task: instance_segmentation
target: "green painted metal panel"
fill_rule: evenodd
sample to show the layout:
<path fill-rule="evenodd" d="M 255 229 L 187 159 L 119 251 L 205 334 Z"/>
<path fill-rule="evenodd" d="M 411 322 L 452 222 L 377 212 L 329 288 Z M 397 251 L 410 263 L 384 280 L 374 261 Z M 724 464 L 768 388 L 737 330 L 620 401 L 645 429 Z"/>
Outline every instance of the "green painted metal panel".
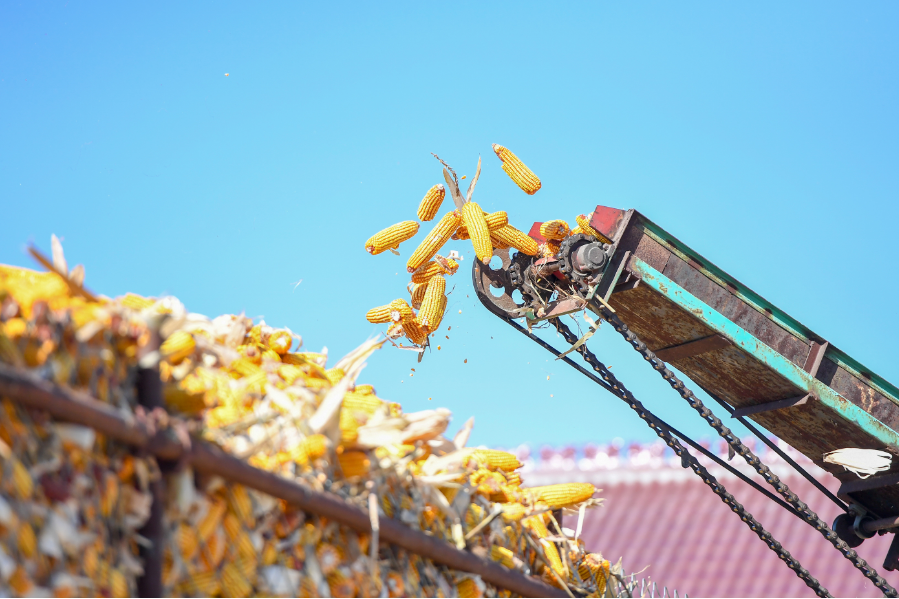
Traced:
<path fill-rule="evenodd" d="M 777 372 L 797 387 L 801 392 L 813 394 L 820 402 L 836 412 L 843 418 L 854 423 L 867 433 L 886 445 L 899 447 L 899 434 L 842 396 L 824 383 L 814 378 L 782 355 L 734 323 L 643 261 L 635 257 L 631 262 L 634 272 L 641 277 L 641 281 L 670 300 L 770 368 Z"/>

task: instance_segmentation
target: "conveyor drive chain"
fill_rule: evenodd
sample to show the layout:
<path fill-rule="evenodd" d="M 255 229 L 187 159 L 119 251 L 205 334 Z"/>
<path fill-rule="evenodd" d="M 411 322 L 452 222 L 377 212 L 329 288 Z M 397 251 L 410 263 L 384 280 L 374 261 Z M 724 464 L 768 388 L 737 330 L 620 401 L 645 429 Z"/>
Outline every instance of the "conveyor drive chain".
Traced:
<path fill-rule="evenodd" d="M 726 489 L 680 442 L 660 421 L 633 396 L 584 344 L 577 348 L 582 357 L 599 375 L 601 380 L 566 357 L 562 357 L 563 360 L 627 403 L 679 457 L 683 466 L 691 468 L 732 511 L 775 552 L 784 563 L 820 597 L 831 597 L 827 589 L 804 568 Z M 509 318 L 505 321 L 559 358 L 561 353 L 538 337 Z M 558 318 L 548 319 L 562 335 L 569 344 L 574 345 L 579 338 L 564 324 Z"/>
<path fill-rule="evenodd" d="M 667 368 L 664 361 L 658 358 L 620 318 L 606 307 L 598 307 L 603 318 L 609 322 L 628 342 L 690 405 L 728 444 L 735 452 L 743 457 L 795 510 L 798 516 L 818 531 L 879 589 L 888 597 L 897 597 L 897 591 L 872 567 L 851 548 L 813 511 L 803 502 L 727 427 L 713 414 L 673 372 Z M 566 335 L 566 340 L 572 342 Z M 585 360 L 590 361 L 585 355 Z"/>

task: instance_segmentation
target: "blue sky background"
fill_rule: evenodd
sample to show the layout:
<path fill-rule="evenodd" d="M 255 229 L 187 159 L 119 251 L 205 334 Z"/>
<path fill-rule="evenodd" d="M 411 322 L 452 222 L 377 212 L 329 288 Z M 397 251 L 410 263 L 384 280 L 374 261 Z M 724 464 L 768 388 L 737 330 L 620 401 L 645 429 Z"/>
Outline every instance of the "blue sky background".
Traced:
<path fill-rule="evenodd" d="M 382 329 L 364 321 L 366 309 L 406 295 L 405 261 L 421 236 L 401 247 L 402 256 L 368 256 L 363 242 L 380 228 L 412 217 L 425 190 L 443 179 L 434 152 L 471 177 L 479 154 L 485 161 L 475 198 L 488 210 L 504 209 L 520 229 L 537 220 L 573 218 L 599 204 L 639 209 L 712 261 L 884 377 L 899 383 L 895 355 L 897 286 L 895 236 L 899 183 L 898 4 L 885 2 L 760 4 L 464 3 L 93 3 L 61 1 L 0 4 L 0 263 L 31 265 L 23 250 L 30 239 L 48 251 L 51 232 L 63 237 L 69 264 L 85 263 L 87 286 L 103 295 L 174 293 L 193 311 L 213 315 L 242 311 L 303 334 L 306 348 L 341 355 Z M 470 293 L 471 246 L 454 242 L 465 254 L 444 323 L 450 338 L 417 365 L 414 353 L 385 349 L 375 355 L 361 378 L 409 411 L 445 405 L 456 414 L 452 429 L 476 415 L 473 442 L 495 445 L 580 443 L 618 438 L 652 440 L 654 435 L 627 408 L 489 314 Z M 645 403 L 691 434 L 706 435 L 707 427 L 621 340 L 602 332 L 591 344 Z M 489 145 L 495 142 L 511 147 L 543 180 L 543 190 L 527 197 L 506 177 Z"/>

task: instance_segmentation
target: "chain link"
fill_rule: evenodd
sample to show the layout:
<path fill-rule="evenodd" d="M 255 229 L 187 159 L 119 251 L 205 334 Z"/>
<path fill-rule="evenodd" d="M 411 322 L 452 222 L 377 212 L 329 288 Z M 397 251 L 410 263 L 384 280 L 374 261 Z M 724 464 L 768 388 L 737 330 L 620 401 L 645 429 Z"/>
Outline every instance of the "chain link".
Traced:
<path fill-rule="evenodd" d="M 728 444 L 735 452 L 743 457 L 796 511 L 798 516 L 818 531 L 848 560 L 881 590 L 886 597 L 897 597 L 897 591 L 872 567 L 851 548 L 813 511 L 803 502 L 727 427 L 709 410 L 678 377 L 666 367 L 665 362 L 658 358 L 620 318 L 603 305 L 599 310 L 603 318 L 609 322 L 618 333 L 622 335 L 635 350 L 643 356 L 652 366 Z M 585 360 L 591 361 L 585 355 Z"/>
<path fill-rule="evenodd" d="M 804 568 L 726 489 L 680 442 L 657 418 L 636 399 L 633 395 L 584 344 L 576 350 L 591 367 L 598 373 L 602 380 L 598 380 L 584 369 L 566 357 L 562 359 L 600 384 L 605 388 L 628 404 L 637 414 L 680 458 L 683 467 L 692 469 L 731 510 L 738 515 L 757 536 L 810 588 L 820 597 L 832 597 L 827 589 Z M 557 318 L 548 319 L 570 345 L 574 345 L 578 339 L 570 329 Z M 510 319 L 505 319 L 509 324 L 560 358 L 560 352 Z"/>

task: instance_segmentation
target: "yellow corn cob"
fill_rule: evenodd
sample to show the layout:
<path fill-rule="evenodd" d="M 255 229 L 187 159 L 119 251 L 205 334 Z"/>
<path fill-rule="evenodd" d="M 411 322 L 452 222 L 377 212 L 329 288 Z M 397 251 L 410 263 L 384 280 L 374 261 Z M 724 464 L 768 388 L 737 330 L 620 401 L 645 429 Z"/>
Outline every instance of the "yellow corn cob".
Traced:
<path fill-rule="evenodd" d="M 119 482 L 116 476 L 110 473 L 107 473 L 103 476 L 100 500 L 100 512 L 102 516 L 109 517 L 112 513 L 115 507 L 119 497 Z"/>
<path fill-rule="evenodd" d="M 224 516 L 222 526 L 229 540 L 233 541 L 238 538 L 239 534 L 243 531 L 243 527 L 237 515 L 230 511 Z"/>
<path fill-rule="evenodd" d="M 236 563 L 229 563 L 224 566 L 221 571 L 221 592 L 224 597 L 248 597 L 253 587 L 242 574 Z"/>
<path fill-rule="evenodd" d="M 280 355 L 282 355 L 290 351 L 290 349 L 293 343 L 293 339 L 290 333 L 286 331 L 276 331 L 269 336 L 268 343 L 269 347 Z"/>
<path fill-rule="evenodd" d="M 390 302 L 391 314 L 390 314 L 392 322 L 405 322 L 414 318 L 415 314 L 407 302 L 401 299 L 397 299 Z"/>
<path fill-rule="evenodd" d="M 485 263 L 489 262 L 493 254 L 493 249 L 487 224 L 482 210 L 478 204 L 474 202 L 467 202 L 462 209 L 462 217 L 463 223 L 467 229 L 473 245 L 477 258 Z"/>
<path fill-rule="evenodd" d="M 193 354 L 196 347 L 196 343 L 193 337 L 190 333 L 183 331 L 176 331 L 165 340 L 160 347 L 160 352 L 163 358 L 172 364 L 177 364 L 187 357 Z"/>
<path fill-rule="evenodd" d="M 421 201 L 417 214 L 418 218 L 423 221 L 430 221 L 435 217 L 445 197 L 445 187 L 441 184 L 437 184 L 429 190 Z"/>
<path fill-rule="evenodd" d="M 577 504 L 591 498 L 595 492 L 595 488 L 592 484 L 586 483 L 565 483 L 552 485 L 528 488 L 522 490 L 527 492 L 540 501 L 544 502 L 550 509 L 557 509 Z"/>
<path fill-rule="evenodd" d="M 546 258 L 552 258 L 556 256 L 560 250 L 560 245 L 552 242 L 553 241 L 547 241 L 546 243 L 540 244 L 541 252 L 542 256 Z"/>
<path fill-rule="evenodd" d="M 122 571 L 116 568 L 110 570 L 109 579 L 109 585 L 112 597 L 117 598 L 125 598 L 131 596 L 130 592 L 129 592 L 127 579 Z"/>
<path fill-rule="evenodd" d="M 412 273 L 411 282 L 418 284 L 427 283 L 434 276 L 444 271 L 435 259 L 424 264 Z"/>
<path fill-rule="evenodd" d="M 298 378 L 304 375 L 301 368 L 295 365 L 289 364 L 284 364 L 278 368 L 278 373 L 285 382 L 290 385 Z"/>
<path fill-rule="evenodd" d="M 22 499 L 27 500 L 31 499 L 34 488 L 34 482 L 28 470 L 21 461 L 13 457 L 12 460 L 12 478 L 13 486 L 16 496 Z"/>
<path fill-rule="evenodd" d="M 580 226 L 579 226 L 572 229 L 571 230 L 570 234 L 573 236 L 584 232 Z"/>
<path fill-rule="evenodd" d="M 611 240 L 590 225 L 590 219 L 585 215 L 577 215 L 576 221 L 583 232 L 594 237 L 599 241 L 606 243 L 611 243 Z"/>
<path fill-rule="evenodd" d="M 352 412 L 360 411 L 368 414 L 372 414 L 379 408 L 384 405 L 384 402 L 372 394 L 360 393 L 357 388 L 355 391 L 346 393 L 343 398 L 342 409 Z"/>
<path fill-rule="evenodd" d="M 242 530 L 237 537 L 237 552 L 240 557 L 246 560 L 250 560 L 255 559 L 256 554 L 256 550 L 250 537 L 246 530 Z"/>
<path fill-rule="evenodd" d="M 25 596 L 28 592 L 34 586 L 27 573 L 24 567 L 20 563 L 9 579 L 8 583 L 11 589 L 14 590 L 17 596 Z"/>
<path fill-rule="evenodd" d="M 445 317 L 448 300 L 446 295 L 443 295 L 440 299 L 440 305 L 437 313 L 438 315 L 436 320 L 433 325 L 433 330 L 437 330 L 442 322 L 444 315 Z"/>
<path fill-rule="evenodd" d="M 493 149 L 502 162 L 502 168 L 519 187 L 528 194 L 532 195 L 538 191 L 541 187 L 541 182 L 532 171 L 521 162 L 516 155 L 506 148 L 497 144 L 493 144 Z"/>
<path fill-rule="evenodd" d="M 458 269 L 459 265 L 457 261 L 451 258 L 445 258 L 439 255 L 435 255 L 434 259 L 440 267 L 442 272 L 447 275 L 451 275 L 455 274 Z"/>
<path fill-rule="evenodd" d="M 511 569 L 515 569 L 515 563 L 513 559 L 514 554 L 510 549 L 494 545 L 491 548 L 491 559 L 500 563 L 504 566 Z"/>
<path fill-rule="evenodd" d="M 474 451 L 470 456 L 483 466 L 492 470 L 496 470 L 511 471 L 521 467 L 519 460 L 512 454 L 504 451 L 485 449 L 479 449 Z"/>
<path fill-rule="evenodd" d="M 538 254 L 539 248 L 537 242 L 532 238 L 521 231 L 510 225 L 507 225 L 492 231 L 492 235 L 505 244 L 520 251 L 525 254 L 533 256 Z"/>
<path fill-rule="evenodd" d="M 278 551 L 274 543 L 267 541 L 264 546 L 262 553 L 262 565 L 267 566 L 275 564 L 278 558 Z"/>
<path fill-rule="evenodd" d="M 502 241 L 495 235 L 491 232 L 491 242 L 495 250 L 510 249 L 508 248 L 512 247 Z"/>
<path fill-rule="evenodd" d="M 554 543 L 546 539 L 540 539 L 540 543 L 543 549 L 547 561 L 551 569 L 555 571 L 563 581 L 568 579 L 568 575 L 567 568 L 563 565 L 557 549 Z M 549 573 L 544 579 L 554 586 L 561 586 L 556 577 Z"/>
<path fill-rule="evenodd" d="M 210 571 L 191 575 L 188 582 L 188 587 L 190 591 L 189 595 L 211 597 L 218 595 L 221 590 L 221 584 L 218 576 L 218 572 L 214 571 Z"/>
<path fill-rule="evenodd" d="M 370 461 L 364 451 L 345 451 L 338 456 L 338 462 L 341 470 L 346 478 L 350 478 L 358 476 L 363 476 L 368 473 L 370 466 Z"/>
<path fill-rule="evenodd" d="M 428 285 L 426 281 L 425 283 L 419 283 L 415 285 L 412 291 L 411 304 L 414 309 L 419 309 L 423 300 Z"/>
<path fill-rule="evenodd" d="M 374 395 L 375 391 L 373 385 L 367 384 L 361 385 L 356 385 L 354 391 L 359 394 Z"/>
<path fill-rule="evenodd" d="M 355 583 L 340 570 L 335 570 L 326 576 L 331 596 L 337 598 L 342 598 L 357 597 Z M 397 596 L 406 596 L 404 595 L 395 595 L 391 594 L 390 597 Z"/>
<path fill-rule="evenodd" d="M 485 215 L 485 221 L 489 230 L 492 231 L 501 227 L 508 225 L 508 214 L 504 211 L 497 211 L 492 213 Z"/>
<path fill-rule="evenodd" d="M 342 409 L 339 415 L 339 427 L 341 435 L 341 444 L 345 446 L 351 446 L 355 444 L 358 438 L 358 429 L 360 424 L 356 419 L 353 413 Z"/>
<path fill-rule="evenodd" d="M 407 262 L 407 271 L 411 273 L 434 256 L 446 242 L 461 223 L 462 217 L 458 211 L 453 211 L 448 213 L 436 224 L 434 228 L 422 242 L 411 256 Z"/>
<path fill-rule="evenodd" d="M 432 332 L 439 326 L 439 322 L 442 317 L 441 304 L 441 298 L 445 297 L 444 294 L 446 286 L 446 281 L 444 277 L 440 275 L 435 275 L 430 282 L 424 296 L 417 320 L 428 332 Z"/>
<path fill-rule="evenodd" d="M 391 322 L 391 306 L 390 304 L 381 306 L 372 309 L 367 312 L 366 317 L 367 320 L 372 323 L 378 324 Z"/>
<path fill-rule="evenodd" d="M 37 547 L 37 542 L 34 530 L 30 524 L 26 522 L 19 527 L 17 546 L 20 553 L 26 558 L 30 559 L 35 555 Z"/>
<path fill-rule="evenodd" d="M 227 497 L 229 509 L 236 515 L 245 526 L 252 528 L 255 524 L 255 519 L 253 515 L 253 506 L 251 498 L 247 489 L 241 485 L 229 486 L 229 492 Z"/>
<path fill-rule="evenodd" d="M 332 545 L 327 543 L 323 543 L 317 548 L 316 553 L 321 570 L 326 576 L 335 570 L 339 565 L 342 559 L 338 549 Z"/>
<path fill-rule="evenodd" d="M 333 385 L 339 382 L 345 375 L 345 371 L 340 368 L 333 368 L 325 371 L 326 377 L 329 381 Z"/>
<path fill-rule="evenodd" d="M 465 523 L 468 530 L 473 529 L 484 517 L 484 509 L 476 503 L 470 503 L 465 516 Z"/>
<path fill-rule="evenodd" d="M 177 542 L 178 548 L 182 556 L 186 560 L 190 560 L 195 554 L 199 547 L 199 540 L 196 531 L 191 527 L 185 524 L 181 524 L 178 529 L 177 538 Z"/>
<path fill-rule="evenodd" d="M 413 343 L 417 345 L 423 345 L 426 343 L 428 334 L 427 330 L 423 328 L 418 318 L 413 319 L 413 320 L 403 324 L 404 331 L 408 339 Z"/>
<path fill-rule="evenodd" d="M 210 570 L 217 568 L 224 558 L 227 545 L 225 537 L 220 530 L 216 530 L 213 534 L 201 548 L 201 562 Z"/>
<path fill-rule="evenodd" d="M 379 254 L 389 249 L 395 249 L 403 242 L 416 235 L 419 229 L 419 224 L 414 221 L 403 221 L 380 231 L 367 240 L 365 244 L 366 250 L 373 255 Z"/>
<path fill-rule="evenodd" d="M 551 220 L 543 223 L 540 228 L 540 235 L 544 237 L 545 239 L 555 241 L 560 241 L 569 235 L 570 229 L 567 223 L 561 220 Z"/>
<path fill-rule="evenodd" d="M 600 595 L 604 592 L 610 573 L 610 562 L 602 558 L 601 554 L 591 553 L 585 556 L 578 565 L 578 571 L 582 580 L 594 582 L 597 587 L 597 591 Z"/>
<path fill-rule="evenodd" d="M 509 485 L 513 486 L 518 487 L 520 486 L 522 481 L 521 477 L 519 473 L 512 472 L 508 472 L 506 475 L 506 479 Z"/>
<path fill-rule="evenodd" d="M 549 536 L 549 532 L 543 519 L 541 514 L 537 516 L 532 516 L 522 520 L 522 524 L 535 535 L 539 540 Z"/>
<path fill-rule="evenodd" d="M 480 589 L 472 578 L 465 578 L 456 584 L 457 595 L 461 598 L 481 598 L 483 595 Z"/>
<path fill-rule="evenodd" d="M 140 311 L 150 307 L 156 303 L 156 300 L 149 298 L 144 298 L 135 294 L 127 293 L 126 295 L 119 299 L 120 304 L 124 307 Z"/>
<path fill-rule="evenodd" d="M 456 230 L 452 236 L 452 240 L 466 240 L 471 239 L 467 229 L 464 225 L 460 225 Z"/>
<path fill-rule="evenodd" d="M 502 506 L 503 512 L 502 516 L 505 522 L 514 522 L 519 521 L 528 513 L 528 509 L 523 505 L 515 503 L 510 503 Z"/>
<path fill-rule="evenodd" d="M 314 434 L 305 438 L 292 449 L 289 452 L 290 458 L 301 465 L 305 465 L 324 456 L 327 451 L 327 439 L 324 435 L 318 434 Z"/>
<path fill-rule="evenodd" d="M 226 502 L 221 499 L 216 499 L 212 504 L 202 521 L 199 524 L 197 528 L 197 536 L 202 543 L 206 543 L 215 530 L 220 524 L 224 516 L 227 506 Z"/>

